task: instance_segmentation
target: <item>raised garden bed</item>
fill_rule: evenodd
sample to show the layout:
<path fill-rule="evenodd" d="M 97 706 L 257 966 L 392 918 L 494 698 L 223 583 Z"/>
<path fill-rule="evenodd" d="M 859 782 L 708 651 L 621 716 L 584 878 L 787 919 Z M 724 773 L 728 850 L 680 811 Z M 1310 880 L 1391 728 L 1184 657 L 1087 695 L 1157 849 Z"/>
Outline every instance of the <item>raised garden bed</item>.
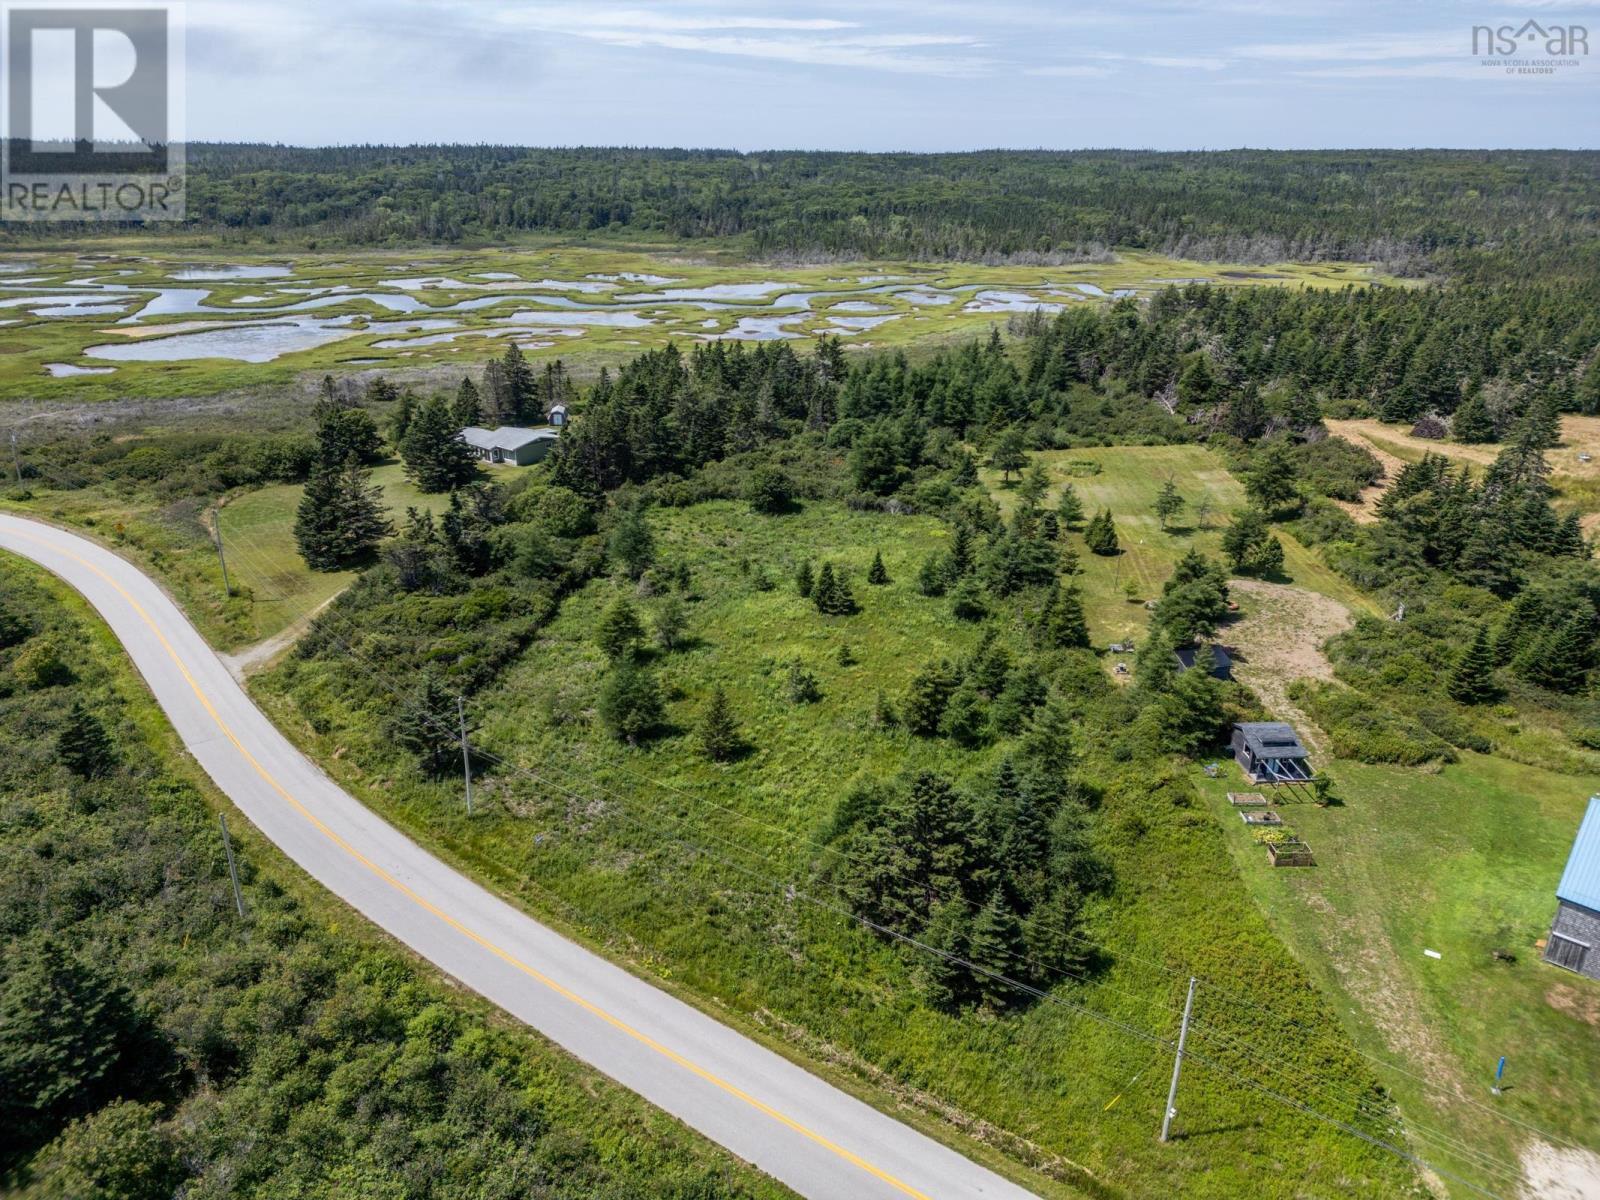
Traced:
<path fill-rule="evenodd" d="M 1277 812 L 1269 810 L 1260 812 L 1248 811 L 1242 811 L 1240 815 L 1245 824 L 1255 826 L 1280 826 L 1284 823 L 1282 816 Z"/>
<path fill-rule="evenodd" d="M 1267 843 L 1267 851 L 1270 865 L 1274 867 L 1306 867 L 1315 866 L 1315 861 L 1309 844 L 1296 840 Z"/>
<path fill-rule="evenodd" d="M 1239 808 L 1250 807 L 1264 807 L 1268 806 L 1268 801 L 1263 793 L 1253 792 L 1242 793 L 1228 792 L 1228 800 L 1232 805 Z"/>

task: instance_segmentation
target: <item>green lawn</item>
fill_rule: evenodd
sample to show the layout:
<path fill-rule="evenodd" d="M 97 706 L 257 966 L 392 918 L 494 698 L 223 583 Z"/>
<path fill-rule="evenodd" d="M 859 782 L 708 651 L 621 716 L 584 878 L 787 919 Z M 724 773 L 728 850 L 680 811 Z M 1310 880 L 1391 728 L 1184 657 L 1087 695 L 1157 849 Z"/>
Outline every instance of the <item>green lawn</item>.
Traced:
<path fill-rule="evenodd" d="M 293 535 L 293 524 L 303 488 L 300 484 L 270 486 L 241 495 L 221 508 L 220 521 L 233 585 L 248 590 L 249 642 L 270 638 L 316 610 L 357 578 L 355 571 L 317 572 L 309 569 L 300 556 Z M 442 513 L 448 504 L 448 496 L 422 494 L 406 478 L 402 464 L 390 461 L 372 470 L 373 482 L 382 488 L 383 500 L 398 524 L 408 506 Z"/>
<path fill-rule="evenodd" d="M 1053 485 L 1042 504 L 1053 508 L 1064 484 L 1071 484 L 1083 502 L 1086 517 L 1109 508 L 1117 526 L 1122 553 L 1105 559 L 1087 552 L 1080 537 L 1073 539 L 1085 571 L 1079 579 L 1095 645 L 1100 646 L 1141 636 L 1149 622 L 1145 602 L 1158 597 L 1176 562 L 1192 545 L 1219 558 L 1221 536 L 1233 512 L 1247 504 L 1243 489 L 1214 452 L 1199 445 L 1095 448 L 1035 453 L 1029 461 L 1045 466 Z M 1357 611 L 1377 612 L 1377 606 L 1324 564 L 1317 553 L 1280 529 L 1277 533 L 1285 548 L 1285 575 L 1291 583 L 1332 598 Z M 1153 512 L 1157 492 L 1170 479 L 1189 506 L 1165 531 Z M 1019 501 L 1014 487 L 1003 485 L 999 472 L 985 469 L 981 476 L 1003 511 L 1009 515 Z M 1098 474 L 1072 469 L 1072 463 L 1091 463 L 1101 468 Z M 1210 505 L 1202 525 L 1199 507 Z M 1135 584 L 1132 599 L 1125 589 Z"/>
<path fill-rule="evenodd" d="M 1600 788 L 1600 777 L 1577 778 L 1464 752 L 1463 761 L 1436 774 L 1343 762 L 1329 763 L 1343 807 L 1288 806 L 1282 810 L 1288 824 L 1312 845 L 1319 865 L 1309 870 L 1273 869 L 1225 797 L 1238 778 L 1213 781 L 1194 773 L 1249 889 L 1278 932 L 1329 994 L 1345 998 L 1346 1024 L 1362 1048 L 1433 1084 L 1429 1087 L 1396 1069 L 1379 1071 L 1410 1119 L 1456 1137 L 1498 1161 L 1514 1161 L 1533 1135 L 1511 1120 L 1547 1129 L 1582 1145 L 1600 1145 L 1600 985 L 1544 964 L 1535 943 L 1546 936 L 1555 906 L 1554 891 L 1589 794 Z M 1418 1149 L 1498 1192 L 1510 1190 L 1485 1167 L 1438 1145 L 1418 1144 Z M 1488 1093 L 1496 1061 L 1506 1055 L 1508 1090 L 1498 1099 Z M 1264 1020 L 1263 1046 L 1280 1045 L 1286 1030 Z M 1514 963 L 1493 958 L 1495 949 L 1515 955 Z"/>

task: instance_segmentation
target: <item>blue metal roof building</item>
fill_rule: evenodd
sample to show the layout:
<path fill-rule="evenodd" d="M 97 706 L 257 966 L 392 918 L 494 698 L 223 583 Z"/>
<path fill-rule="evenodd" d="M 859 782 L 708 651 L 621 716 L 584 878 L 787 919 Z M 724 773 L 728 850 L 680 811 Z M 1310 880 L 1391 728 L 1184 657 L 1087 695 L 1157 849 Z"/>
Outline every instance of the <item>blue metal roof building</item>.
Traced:
<path fill-rule="evenodd" d="M 1557 898 L 1600 912 L 1600 795 L 1591 798 L 1557 890 Z"/>
<path fill-rule="evenodd" d="M 1546 961 L 1600 980 L 1600 795 L 1591 798 L 1557 889 L 1558 910 L 1545 953 Z"/>

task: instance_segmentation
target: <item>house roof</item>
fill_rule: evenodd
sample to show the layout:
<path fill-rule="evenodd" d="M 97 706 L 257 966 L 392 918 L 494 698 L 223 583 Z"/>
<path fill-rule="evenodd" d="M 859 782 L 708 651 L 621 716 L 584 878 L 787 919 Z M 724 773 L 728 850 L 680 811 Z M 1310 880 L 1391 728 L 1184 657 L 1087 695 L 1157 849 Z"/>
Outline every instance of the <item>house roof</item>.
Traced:
<path fill-rule="evenodd" d="M 1220 679 L 1231 679 L 1232 660 L 1223 647 L 1216 645 L 1210 647 L 1214 661 L 1213 675 Z M 1175 655 L 1182 669 L 1191 670 L 1200 651 L 1200 647 L 1184 647 L 1176 650 Z"/>
<path fill-rule="evenodd" d="M 1245 722 L 1235 726 L 1243 734 L 1246 746 L 1258 757 L 1281 759 L 1309 759 L 1309 753 L 1303 745 L 1294 729 L 1285 722 Z"/>
<path fill-rule="evenodd" d="M 1590 800 L 1557 890 L 1558 899 L 1600 912 L 1600 794 Z"/>
<path fill-rule="evenodd" d="M 505 452 L 514 452 L 538 441 L 556 439 L 560 434 L 550 427 L 530 428 L 504 426 L 493 430 L 476 427 L 467 427 L 461 431 L 460 438 L 475 448 L 486 450 L 498 449 Z"/>

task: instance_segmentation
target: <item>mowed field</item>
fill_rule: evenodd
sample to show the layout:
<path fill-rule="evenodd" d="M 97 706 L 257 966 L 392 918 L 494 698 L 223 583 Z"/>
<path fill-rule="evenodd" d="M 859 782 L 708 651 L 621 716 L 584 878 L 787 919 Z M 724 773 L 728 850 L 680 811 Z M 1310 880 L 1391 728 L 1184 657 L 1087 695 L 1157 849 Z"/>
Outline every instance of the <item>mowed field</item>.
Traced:
<path fill-rule="evenodd" d="M 1318 864 L 1312 869 L 1273 869 L 1225 796 L 1243 785 L 1231 763 L 1218 781 L 1193 772 L 1250 892 L 1278 932 L 1328 993 L 1343 998 L 1347 1026 L 1361 1048 L 1386 1064 L 1378 1073 L 1402 1105 L 1418 1153 L 1467 1176 L 1497 1195 L 1520 1195 L 1515 1174 L 1523 1170 L 1565 1181 L 1566 1188 L 1530 1194 L 1584 1198 L 1600 1190 L 1600 1042 L 1600 986 L 1542 962 L 1540 948 L 1555 909 L 1554 890 L 1589 795 L 1600 788 L 1600 776 L 1572 777 L 1464 751 L 1461 762 L 1433 772 L 1339 761 L 1318 762 L 1335 780 L 1340 806 L 1289 805 L 1282 810 L 1287 826 L 1311 844 Z M 1261 1045 L 1269 1049 L 1303 1033 L 1266 1011 L 1261 1020 Z M 1509 1059 L 1503 1096 L 1489 1091 L 1501 1055 Z"/>
<path fill-rule="evenodd" d="M 1192 546 L 1220 559 L 1220 539 L 1234 512 L 1247 505 L 1243 488 L 1213 451 L 1201 446 L 1172 446 L 1093 448 L 1033 454 L 1030 461 L 1044 466 L 1052 481 L 1043 506 L 1053 508 L 1064 486 L 1070 484 L 1081 498 L 1087 519 L 1103 508 L 1113 513 L 1122 553 L 1104 558 L 1088 553 L 1080 536 L 1073 537 L 1084 571 L 1079 578 L 1094 643 L 1098 646 L 1140 637 L 1149 624 L 1145 602 L 1158 598 L 1178 559 Z M 1335 600 L 1351 610 L 1377 612 L 1377 606 L 1326 566 L 1318 555 L 1281 530 L 1279 534 L 1285 549 L 1285 582 Z M 1169 479 L 1188 504 L 1165 531 L 1153 511 L 1157 494 Z M 1010 514 L 1018 502 L 1015 487 L 1004 484 L 998 471 L 985 470 L 981 476 L 1004 513 Z"/>
<path fill-rule="evenodd" d="M 1426 453 L 1439 454 L 1478 472 L 1492 463 L 1503 448 L 1496 444 L 1466 444 L 1413 437 L 1405 426 L 1391 426 L 1370 418 L 1326 421 L 1330 432 L 1372 452 L 1385 465 L 1386 479 L 1363 495 L 1360 504 L 1340 505 L 1359 519 L 1372 520 L 1372 508 L 1403 465 L 1420 461 Z M 1574 509 L 1583 515 L 1585 527 L 1592 535 L 1600 526 L 1600 417 L 1566 413 L 1561 419 L 1562 443 L 1546 453 L 1559 509 Z"/>
<path fill-rule="evenodd" d="M 247 493 L 222 506 L 219 515 L 232 585 L 248 589 L 251 599 L 249 628 L 245 643 L 271 638 L 308 617 L 356 579 L 357 571 L 312 572 L 301 557 L 292 532 L 295 516 L 304 488 L 298 484 L 276 485 Z M 406 478 L 402 464 L 390 461 L 373 469 L 371 481 L 382 489 L 382 499 L 398 529 L 407 507 L 442 513 L 448 506 L 448 496 L 422 494 Z"/>

